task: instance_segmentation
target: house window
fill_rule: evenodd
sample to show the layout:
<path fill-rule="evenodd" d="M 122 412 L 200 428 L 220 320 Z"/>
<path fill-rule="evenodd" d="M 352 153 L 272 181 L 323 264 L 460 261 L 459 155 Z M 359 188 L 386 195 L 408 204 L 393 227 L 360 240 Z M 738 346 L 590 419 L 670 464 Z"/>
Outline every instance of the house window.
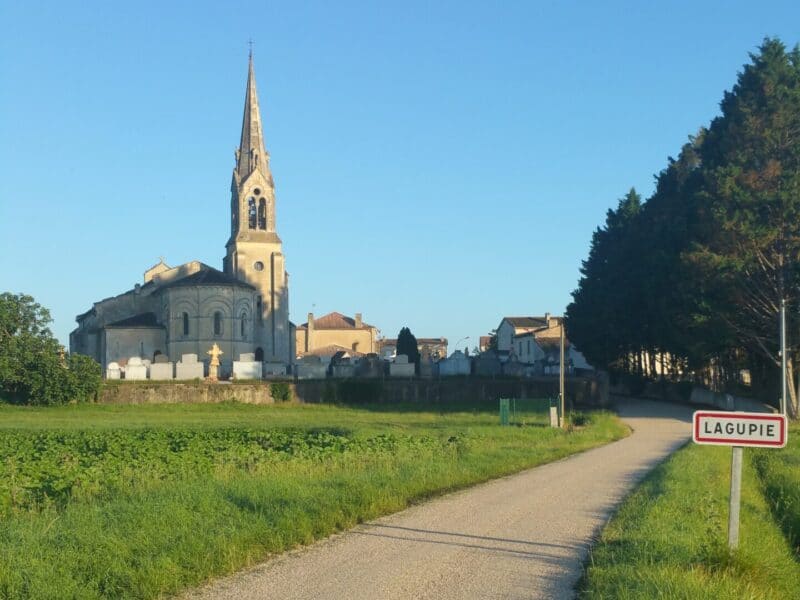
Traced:
<path fill-rule="evenodd" d="M 266 230 L 266 202 L 264 198 L 260 198 L 258 204 L 258 229 Z"/>
<path fill-rule="evenodd" d="M 187 312 L 183 312 L 182 315 L 183 335 L 185 336 L 189 335 L 189 316 Z"/>
<path fill-rule="evenodd" d="M 256 311 L 258 322 L 261 323 L 263 319 L 263 313 L 262 300 L 261 296 L 258 296 L 256 302 Z"/>
<path fill-rule="evenodd" d="M 214 313 L 213 322 L 213 331 L 215 336 L 218 336 L 222 334 L 222 313 L 218 311 Z"/>

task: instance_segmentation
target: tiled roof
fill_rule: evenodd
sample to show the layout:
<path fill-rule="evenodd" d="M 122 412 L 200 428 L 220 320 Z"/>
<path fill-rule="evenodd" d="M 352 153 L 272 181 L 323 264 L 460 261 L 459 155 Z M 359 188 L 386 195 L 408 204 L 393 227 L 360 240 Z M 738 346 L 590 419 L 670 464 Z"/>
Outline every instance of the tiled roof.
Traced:
<path fill-rule="evenodd" d="M 328 314 L 314 319 L 314 329 L 355 329 L 355 320 L 338 312 L 332 312 Z M 362 322 L 362 328 L 369 328 L 373 326 L 363 322 Z M 308 325 L 307 322 L 298 327 L 307 329 Z"/>
<path fill-rule="evenodd" d="M 146 312 L 106 325 L 106 327 L 117 328 L 155 327 L 164 327 L 158 323 L 156 315 L 151 312 Z"/>
<path fill-rule="evenodd" d="M 546 326 L 546 319 L 543 317 L 504 317 L 504 320 L 508 321 L 514 328 L 537 328 Z"/>
<path fill-rule="evenodd" d="M 330 357 L 340 352 L 345 352 L 354 357 L 364 356 L 364 354 L 360 352 L 335 344 L 325 345 L 307 352 L 302 353 L 302 356 L 307 356 L 311 355 L 313 356 Z"/>
<path fill-rule="evenodd" d="M 162 288 L 198 286 L 234 286 L 243 287 L 249 289 L 255 289 L 255 287 L 234 277 L 212 268 L 207 268 L 193 274 L 168 283 L 162 286 Z"/>

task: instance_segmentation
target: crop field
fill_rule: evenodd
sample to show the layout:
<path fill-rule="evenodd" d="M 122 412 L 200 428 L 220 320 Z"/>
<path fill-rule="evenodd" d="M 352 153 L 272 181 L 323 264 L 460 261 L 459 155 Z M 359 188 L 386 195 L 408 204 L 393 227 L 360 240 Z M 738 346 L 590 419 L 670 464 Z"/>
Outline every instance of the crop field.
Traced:
<path fill-rule="evenodd" d="M 500 428 L 496 408 L 461 407 L 442 412 L 417 407 L 389 410 L 385 407 L 350 408 L 319 405 L 152 405 L 130 406 L 85 405 L 44 408 L 0 407 L 0 598 L 149 598 L 172 594 L 356 524 L 441 493 L 550 461 L 625 436 L 628 429 L 614 416 L 601 412 L 575 416 L 578 426 L 568 433 L 545 426 L 545 402 L 517 403 L 516 425 Z"/>
<path fill-rule="evenodd" d="M 789 444 L 785 449 L 746 449 L 743 474 L 739 549 L 730 553 L 727 544 L 731 449 L 690 444 L 654 470 L 624 503 L 605 529 L 591 554 L 585 577 L 579 585 L 579 598 L 675 598 L 720 600 L 800 598 L 800 427 L 790 427 Z"/>

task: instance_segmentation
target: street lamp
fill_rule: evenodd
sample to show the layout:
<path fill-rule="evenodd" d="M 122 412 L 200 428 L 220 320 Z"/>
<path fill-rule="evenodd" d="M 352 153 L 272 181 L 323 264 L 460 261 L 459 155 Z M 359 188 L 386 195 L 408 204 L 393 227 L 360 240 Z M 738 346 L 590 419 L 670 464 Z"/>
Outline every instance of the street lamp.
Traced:
<path fill-rule="evenodd" d="M 457 341 L 454 345 L 454 351 L 458 349 L 457 347 L 460 342 L 470 339 L 469 336 L 465 336 Z"/>

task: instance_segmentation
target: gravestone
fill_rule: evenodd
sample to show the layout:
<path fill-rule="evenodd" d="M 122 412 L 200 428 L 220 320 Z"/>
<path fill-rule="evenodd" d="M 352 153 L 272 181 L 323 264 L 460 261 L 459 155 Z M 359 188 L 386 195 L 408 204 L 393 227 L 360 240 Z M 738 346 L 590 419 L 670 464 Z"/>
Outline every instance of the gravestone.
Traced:
<path fill-rule="evenodd" d="M 204 363 L 198 361 L 197 354 L 183 354 L 180 362 L 175 364 L 175 379 L 181 380 L 202 379 L 204 376 Z"/>
<path fill-rule="evenodd" d="M 150 380 L 170 380 L 174 378 L 174 372 L 173 363 L 168 361 L 164 362 L 158 362 L 158 361 L 150 366 Z"/>
<path fill-rule="evenodd" d="M 148 367 L 144 363 L 140 357 L 130 357 L 128 360 L 124 370 L 125 380 L 146 380 L 147 378 Z"/>
<path fill-rule="evenodd" d="M 328 364 L 327 362 L 323 362 L 321 357 L 314 355 L 306 355 L 295 366 L 295 373 L 298 379 L 326 379 Z"/>
<path fill-rule="evenodd" d="M 394 362 L 390 364 L 389 373 L 391 377 L 413 377 L 415 374 L 415 367 L 414 363 L 409 363 L 408 356 L 404 354 L 401 354 L 396 357 Z"/>
<path fill-rule="evenodd" d="M 374 378 L 378 378 L 382 377 L 384 372 L 383 365 L 384 361 L 375 353 L 369 353 L 361 359 L 356 368 L 356 377 Z"/>
<path fill-rule="evenodd" d="M 263 362 L 263 373 L 265 377 L 276 376 L 282 376 L 286 375 L 287 371 L 286 365 L 281 362 Z"/>
<path fill-rule="evenodd" d="M 239 361 L 233 361 L 233 378 L 238 380 L 241 379 L 262 379 L 263 375 L 263 365 L 261 361 L 255 362 L 255 353 L 241 353 Z"/>
<path fill-rule="evenodd" d="M 121 370 L 120 365 L 116 362 L 112 362 L 107 365 L 106 372 L 106 379 L 115 379 L 117 380 L 121 378 Z"/>

